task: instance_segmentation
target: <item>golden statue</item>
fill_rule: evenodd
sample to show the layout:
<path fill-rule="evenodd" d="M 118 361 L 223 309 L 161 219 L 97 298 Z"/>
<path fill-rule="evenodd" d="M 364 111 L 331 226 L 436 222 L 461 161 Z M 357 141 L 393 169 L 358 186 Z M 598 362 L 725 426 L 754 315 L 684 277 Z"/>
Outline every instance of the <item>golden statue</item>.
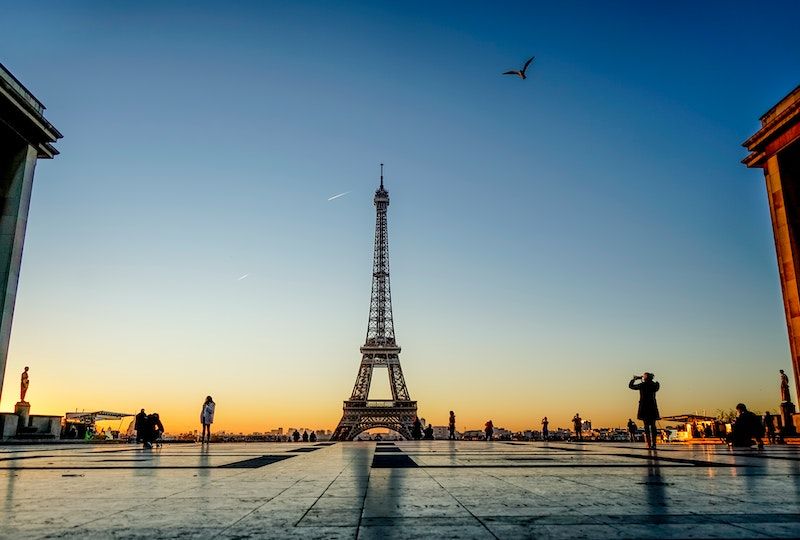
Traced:
<path fill-rule="evenodd" d="M 24 403 L 26 395 L 30 382 L 28 373 L 29 367 L 26 366 L 21 376 L 21 384 L 20 397 L 20 401 Z"/>

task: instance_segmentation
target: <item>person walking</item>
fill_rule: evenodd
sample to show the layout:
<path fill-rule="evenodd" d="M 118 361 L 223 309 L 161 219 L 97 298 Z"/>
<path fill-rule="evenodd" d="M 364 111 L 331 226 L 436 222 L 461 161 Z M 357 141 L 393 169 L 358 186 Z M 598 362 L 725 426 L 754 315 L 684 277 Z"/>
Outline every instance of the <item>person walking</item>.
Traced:
<path fill-rule="evenodd" d="M 576 413 L 572 420 L 575 433 L 578 440 L 582 442 L 582 420 L 579 414 L 580 413 Z"/>
<path fill-rule="evenodd" d="M 629 418 L 627 425 L 628 432 L 629 434 L 629 438 L 630 442 L 635 442 L 635 435 L 638 429 L 636 424 L 633 420 Z"/>
<path fill-rule="evenodd" d="M 449 433 L 448 440 L 455 440 L 456 438 L 455 434 L 456 430 L 456 418 L 453 410 L 449 411 L 449 423 L 448 425 Z"/>
<path fill-rule="evenodd" d="M 490 441 L 492 440 L 493 432 L 493 423 L 491 419 L 485 423 L 485 439 L 486 441 Z"/>
<path fill-rule="evenodd" d="M 764 424 L 766 429 L 766 433 L 769 444 L 776 444 L 776 431 L 774 422 L 774 418 L 769 411 L 766 411 L 764 417 Z"/>
<path fill-rule="evenodd" d="M 549 422 L 547 417 L 546 416 L 541 420 L 542 430 L 542 440 L 547 441 L 549 437 Z"/>
<path fill-rule="evenodd" d="M 202 430 L 200 442 L 206 442 L 210 443 L 211 431 L 211 425 L 214 421 L 215 407 L 215 403 L 210 395 L 206 397 L 206 398 L 201 409 L 200 418 L 202 426 Z"/>
<path fill-rule="evenodd" d="M 649 449 L 656 449 L 657 432 L 656 423 L 660 418 L 657 404 L 656 395 L 660 388 L 660 383 L 654 381 L 654 375 L 648 371 L 639 376 L 634 375 L 629 383 L 629 388 L 633 390 L 638 390 L 640 395 L 637 415 L 637 419 L 643 420 L 646 444 Z M 637 380 L 642 381 L 637 384 Z"/>

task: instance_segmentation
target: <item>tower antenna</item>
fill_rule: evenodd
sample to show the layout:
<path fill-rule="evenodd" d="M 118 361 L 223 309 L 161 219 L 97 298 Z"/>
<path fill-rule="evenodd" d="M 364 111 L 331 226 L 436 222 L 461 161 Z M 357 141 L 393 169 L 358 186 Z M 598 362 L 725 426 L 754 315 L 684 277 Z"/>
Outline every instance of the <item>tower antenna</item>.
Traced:
<path fill-rule="evenodd" d="M 383 188 L 383 170 L 384 164 L 382 163 L 380 165 L 381 169 L 380 182 L 380 186 L 382 190 Z"/>

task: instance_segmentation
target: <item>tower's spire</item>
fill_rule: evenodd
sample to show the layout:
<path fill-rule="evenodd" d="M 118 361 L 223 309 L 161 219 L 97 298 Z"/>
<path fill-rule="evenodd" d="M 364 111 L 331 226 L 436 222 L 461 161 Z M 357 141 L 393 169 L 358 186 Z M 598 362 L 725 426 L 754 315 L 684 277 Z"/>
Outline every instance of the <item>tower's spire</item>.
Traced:
<path fill-rule="evenodd" d="M 383 189 L 383 169 L 384 165 L 382 162 L 380 165 L 381 169 L 380 180 L 380 188 Z"/>

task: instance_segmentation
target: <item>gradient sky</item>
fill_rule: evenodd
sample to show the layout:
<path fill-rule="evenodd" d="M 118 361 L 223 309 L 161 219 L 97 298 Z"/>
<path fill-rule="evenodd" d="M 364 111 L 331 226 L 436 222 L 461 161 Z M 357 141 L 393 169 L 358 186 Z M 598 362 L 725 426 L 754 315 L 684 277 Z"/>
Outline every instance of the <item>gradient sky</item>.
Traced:
<path fill-rule="evenodd" d="M 196 429 L 202 399 L 212 393 L 217 403 L 216 429 L 251 431 L 284 426 L 335 427 L 355 378 L 367 324 L 378 164 L 386 162 L 394 316 L 406 381 L 423 417 L 440 425 L 455 408 L 459 428 L 480 428 L 487 419 L 510 429 L 530 428 L 544 415 L 563 427 L 577 410 L 596 425 L 621 425 L 636 412 L 637 395 L 626 388 L 630 374 L 653 370 L 661 384 L 661 414 L 726 410 L 742 400 L 759 411 L 779 405 L 777 369 L 791 367 L 763 174 L 741 166 L 741 142 L 758 128 L 758 117 L 800 82 L 797 2 L 543 3 L 411 2 L 95 2 L 7 3 L 0 19 L 0 60 L 48 107 L 47 116 L 66 136 L 58 145 L 61 157 L 38 164 L 1 409 L 14 407 L 21 367 L 30 365 L 32 413 L 61 414 L 68 410 L 158 410 L 169 432 Z M 535 54 L 528 81 L 499 75 Z M 388 392 L 384 371 L 373 387 Z"/>

